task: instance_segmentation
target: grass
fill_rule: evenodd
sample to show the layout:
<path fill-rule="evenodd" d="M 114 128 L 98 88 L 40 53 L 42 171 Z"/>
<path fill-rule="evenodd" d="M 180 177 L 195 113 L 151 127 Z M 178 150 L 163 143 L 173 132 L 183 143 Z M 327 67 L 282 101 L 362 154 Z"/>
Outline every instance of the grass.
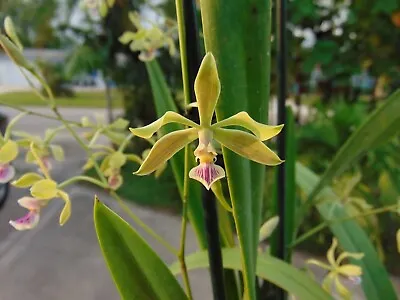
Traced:
<path fill-rule="evenodd" d="M 179 193 L 170 167 L 169 165 L 157 180 L 154 175 L 142 176 L 137 176 L 132 174 L 133 171 L 138 169 L 139 165 L 135 163 L 128 161 L 122 169 L 121 173 L 124 179 L 123 185 L 116 192 L 123 198 L 137 204 L 159 209 L 166 209 L 174 212 L 179 211 L 181 204 Z M 87 175 L 94 177 L 96 177 L 94 170 L 89 170 Z"/>
<path fill-rule="evenodd" d="M 81 92 L 76 92 L 75 97 L 68 98 L 64 97 L 56 98 L 57 105 L 61 107 L 85 107 L 102 108 L 106 107 L 106 104 L 104 91 L 83 91 Z M 12 105 L 27 106 L 44 106 L 47 104 L 39 98 L 34 92 L 28 91 L 22 91 L 20 92 L 12 92 L 8 93 L 0 94 L 0 102 L 14 104 Z M 120 94 L 115 90 L 112 91 L 113 103 L 113 107 L 118 108 L 122 107 L 122 98 Z"/>

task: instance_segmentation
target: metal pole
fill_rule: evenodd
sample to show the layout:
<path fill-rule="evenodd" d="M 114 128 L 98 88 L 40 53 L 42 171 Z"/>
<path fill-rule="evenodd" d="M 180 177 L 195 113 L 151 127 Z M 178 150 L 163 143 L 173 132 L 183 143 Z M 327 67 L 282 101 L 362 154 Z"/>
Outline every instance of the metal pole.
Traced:
<path fill-rule="evenodd" d="M 224 275 L 221 247 L 219 235 L 218 217 L 216 203 L 212 190 L 206 190 L 204 187 L 202 191 L 202 196 L 206 229 L 211 280 L 213 292 L 214 300 L 225 300 L 226 298 L 225 294 Z M 184 10 L 184 18 L 186 39 L 187 59 L 189 83 L 190 88 L 191 102 L 195 101 L 194 83 L 202 58 L 200 53 L 199 38 L 198 39 L 199 33 L 197 23 L 195 0 L 184 0 L 183 4 Z M 198 116 L 196 110 L 191 110 L 190 119 L 198 121 Z"/>
<path fill-rule="evenodd" d="M 285 108 L 287 92 L 287 39 L 286 35 L 287 13 L 287 0 L 277 0 L 276 5 L 276 10 L 277 24 L 276 28 L 277 48 L 277 56 L 278 92 L 277 96 L 278 106 L 278 124 L 284 124 L 286 121 L 286 108 Z M 286 256 L 285 241 L 285 164 L 281 164 L 278 168 L 277 196 L 278 206 L 278 212 L 280 220 L 278 230 L 278 237 L 277 250 L 278 258 L 285 260 Z M 285 157 L 286 148 L 285 141 L 285 129 L 278 137 L 278 155 L 283 158 Z M 277 299 L 285 299 L 286 296 L 284 290 L 278 288 L 277 293 Z"/>

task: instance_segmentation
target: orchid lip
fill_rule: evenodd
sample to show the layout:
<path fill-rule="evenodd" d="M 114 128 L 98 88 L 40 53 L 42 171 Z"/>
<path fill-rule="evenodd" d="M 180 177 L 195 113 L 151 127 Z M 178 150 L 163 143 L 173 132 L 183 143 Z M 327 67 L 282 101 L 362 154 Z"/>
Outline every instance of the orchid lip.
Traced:
<path fill-rule="evenodd" d="M 39 212 L 39 211 L 34 210 L 30 210 L 26 215 L 16 220 L 10 220 L 9 223 L 12 226 L 17 230 L 28 230 L 33 228 L 36 227 L 39 222 L 40 217 Z"/>
<path fill-rule="evenodd" d="M 0 165 L 0 183 L 6 183 L 10 181 L 14 178 L 15 174 L 15 170 L 14 167 L 8 164 L 2 164 L 4 165 Z"/>
<path fill-rule="evenodd" d="M 196 167 L 192 168 L 189 173 L 189 177 L 202 183 L 208 191 L 211 187 L 213 183 L 222 178 L 225 177 L 225 172 L 223 168 L 213 163 L 203 163 L 205 162 L 201 163 Z"/>

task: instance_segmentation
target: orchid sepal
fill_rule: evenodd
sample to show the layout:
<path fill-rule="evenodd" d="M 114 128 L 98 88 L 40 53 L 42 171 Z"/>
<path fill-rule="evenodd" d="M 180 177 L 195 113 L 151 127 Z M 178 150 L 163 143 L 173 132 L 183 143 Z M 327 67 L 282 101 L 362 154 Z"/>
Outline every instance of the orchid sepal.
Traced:
<path fill-rule="evenodd" d="M 247 112 L 242 111 L 228 118 L 216 123 L 211 126 L 212 129 L 230 126 L 239 126 L 249 130 L 262 141 L 270 139 L 279 134 L 284 126 L 282 123 L 282 125 L 272 126 L 260 123 L 251 118 Z"/>
<path fill-rule="evenodd" d="M 158 169 L 172 157 L 176 153 L 183 148 L 183 147 L 196 139 L 198 130 L 194 128 L 190 128 L 172 132 L 164 136 L 155 143 L 148 155 L 143 162 L 138 170 L 133 174 L 140 175 L 147 175 L 153 172 Z"/>
<path fill-rule="evenodd" d="M 212 119 L 221 88 L 217 70 L 216 62 L 214 57 L 209 51 L 203 59 L 196 78 L 195 81 L 194 86 L 199 113 L 200 121 L 200 126 L 205 127 L 210 127 Z"/>
<path fill-rule="evenodd" d="M 199 125 L 175 112 L 169 111 L 157 120 L 150 124 L 146 126 L 138 128 L 129 128 L 129 129 L 133 134 L 142 138 L 148 139 L 152 137 L 161 127 L 169 123 L 177 123 L 191 127 L 196 128 L 200 127 L 199 126 Z"/>

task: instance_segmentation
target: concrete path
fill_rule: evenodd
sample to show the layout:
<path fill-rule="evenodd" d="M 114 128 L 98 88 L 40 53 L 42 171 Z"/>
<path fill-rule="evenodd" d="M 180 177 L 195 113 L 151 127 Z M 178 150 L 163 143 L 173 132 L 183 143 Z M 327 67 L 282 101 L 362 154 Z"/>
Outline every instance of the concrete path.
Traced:
<path fill-rule="evenodd" d="M 20 216 L 25 210 L 17 206 L 16 199 L 28 192 L 18 189 L 13 189 L 9 200 L 4 208 L 0 213 L 0 300 L 104 300 L 120 299 L 118 295 L 107 270 L 98 246 L 94 230 L 92 216 L 93 198 L 96 193 L 100 199 L 129 220 L 117 204 L 102 191 L 93 189 L 83 185 L 72 185 L 68 191 L 72 199 L 72 216 L 69 222 L 63 227 L 58 227 L 58 218 L 62 203 L 54 201 L 43 213 L 40 225 L 34 231 L 19 232 L 13 231 L 8 224 L 8 220 Z M 180 221 L 179 217 L 154 211 L 149 209 L 129 204 L 132 210 L 145 222 L 172 244 L 177 247 L 179 243 Z M 85 160 L 85 155 L 68 135 L 61 135 L 56 139 L 65 149 L 67 160 L 62 164 L 55 165 L 53 172 L 55 180 L 63 180 L 78 172 Z M 208 274 L 206 270 L 190 272 L 191 280 L 195 299 L 204 300 L 212 299 Z M 44 120 L 36 117 L 27 117 L 18 124 L 16 129 L 23 129 L 36 134 L 42 133 L 44 129 L 57 125 L 55 121 Z M 166 263 L 171 263 L 176 259 L 156 242 L 144 234 L 149 242 Z M 62 109 L 62 113 L 71 120 L 79 120 L 81 116 L 94 111 L 82 109 Z M 187 250 L 188 254 L 197 250 L 194 233 L 188 227 Z M 14 162 L 19 174 L 26 172 L 30 168 L 20 159 Z M 297 266 L 302 267 L 307 256 L 296 254 L 294 260 Z M 353 287 L 356 291 L 355 299 L 364 299 L 358 287 Z M 316 270 L 317 279 L 323 277 L 321 270 Z M 12 110 L 6 113 L 12 115 Z"/>

